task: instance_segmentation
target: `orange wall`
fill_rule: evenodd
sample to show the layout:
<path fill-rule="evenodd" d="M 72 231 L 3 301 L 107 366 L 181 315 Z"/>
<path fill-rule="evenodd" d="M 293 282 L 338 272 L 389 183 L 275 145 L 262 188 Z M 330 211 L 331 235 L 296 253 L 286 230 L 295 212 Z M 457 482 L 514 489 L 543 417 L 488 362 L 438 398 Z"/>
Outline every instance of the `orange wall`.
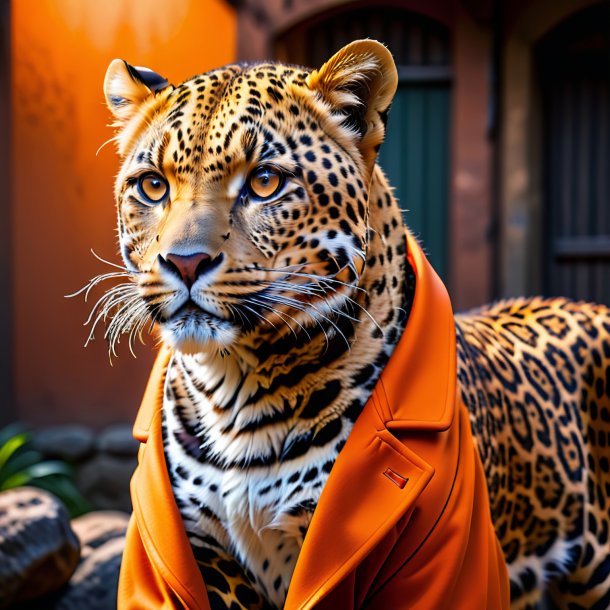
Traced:
<path fill-rule="evenodd" d="M 119 262 L 115 240 L 115 212 L 111 186 L 119 164 L 111 144 L 96 154 L 98 147 L 112 135 L 109 113 L 103 104 L 102 84 L 107 64 L 116 56 L 153 69 L 175 82 L 235 59 L 235 17 L 230 6 L 222 0 L 19 0 L 12 3 L 12 284 L 15 415 L 35 425 L 78 421 L 98 426 L 133 419 L 152 359 L 153 338 L 137 350 L 138 359 L 134 359 L 124 343 L 111 367 L 101 327 L 97 339 L 86 349 L 82 348 L 89 331 L 82 326 L 95 299 L 86 305 L 81 298 L 64 299 L 96 274 L 111 270 L 91 256 L 91 248 L 106 259 Z M 98 289 L 92 296 L 99 297 L 103 293 Z"/>

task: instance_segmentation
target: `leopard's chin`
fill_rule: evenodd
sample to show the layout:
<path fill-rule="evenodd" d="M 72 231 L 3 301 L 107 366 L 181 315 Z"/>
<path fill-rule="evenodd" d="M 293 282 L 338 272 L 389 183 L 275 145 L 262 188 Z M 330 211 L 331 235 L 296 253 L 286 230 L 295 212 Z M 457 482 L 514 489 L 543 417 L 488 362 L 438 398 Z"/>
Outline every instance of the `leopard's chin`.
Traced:
<path fill-rule="evenodd" d="M 163 342 L 171 348 L 186 354 L 196 354 L 213 350 L 226 349 L 235 343 L 238 336 L 238 330 L 231 321 L 222 319 L 200 309 L 187 309 L 175 314 L 160 325 Z"/>

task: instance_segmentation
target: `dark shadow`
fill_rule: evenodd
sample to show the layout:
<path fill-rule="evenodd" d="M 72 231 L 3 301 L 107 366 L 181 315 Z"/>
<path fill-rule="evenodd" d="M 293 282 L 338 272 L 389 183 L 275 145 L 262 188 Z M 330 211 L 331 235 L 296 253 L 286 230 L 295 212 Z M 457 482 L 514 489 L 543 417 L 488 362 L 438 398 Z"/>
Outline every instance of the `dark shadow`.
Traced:
<path fill-rule="evenodd" d="M 12 225 L 11 204 L 10 115 L 11 107 L 10 68 L 10 0 L 0 0 L 0 426 L 14 419 L 15 413 L 12 388 L 12 353 L 11 310 L 12 292 L 11 269 L 11 233 Z"/>

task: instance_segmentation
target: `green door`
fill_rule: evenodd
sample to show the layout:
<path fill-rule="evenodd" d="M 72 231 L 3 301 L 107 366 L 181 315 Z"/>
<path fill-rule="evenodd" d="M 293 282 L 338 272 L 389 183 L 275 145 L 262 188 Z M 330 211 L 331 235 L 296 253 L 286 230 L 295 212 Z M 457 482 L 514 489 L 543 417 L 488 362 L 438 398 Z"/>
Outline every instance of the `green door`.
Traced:
<path fill-rule="evenodd" d="M 419 84 L 401 83 L 389 113 L 386 139 L 381 148 L 378 161 L 393 187 L 407 225 L 423 246 L 428 258 L 441 277 L 446 280 L 448 248 L 447 211 L 449 165 L 448 152 L 450 94 L 448 85 L 423 83 Z"/>
<path fill-rule="evenodd" d="M 379 161 L 386 173 L 403 209 L 405 222 L 422 243 L 432 263 L 443 279 L 447 281 L 448 229 L 449 116 L 451 69 L 451 48 L 449 31 L 445 25 L 391 1 L 384 2 L 369 0 L 355 6 L 351 3 L 340 3 L 326 14 L 319 14 L 289 29 L 275 40 L 277 58 L 304 65 L 320 66 L 338 49 L 355 39 L 370 38 L 384 42 L 393 54 L 398 69 L 399 87 L 389 115 L 387 136 L 380 152 Z"/>

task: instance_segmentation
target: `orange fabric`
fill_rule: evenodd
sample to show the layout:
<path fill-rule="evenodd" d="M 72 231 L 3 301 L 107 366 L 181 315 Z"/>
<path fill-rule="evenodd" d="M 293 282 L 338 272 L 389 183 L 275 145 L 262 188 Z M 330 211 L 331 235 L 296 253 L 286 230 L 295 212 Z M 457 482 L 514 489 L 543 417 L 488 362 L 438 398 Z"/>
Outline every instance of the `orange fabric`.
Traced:
<path fill-rule="evenodd" d="M 409 259 L 417 275 L 416 293 L 407 327 L 328 478 L 298 559 L 285 604 L 286 610 L 345 610 L 365 607 L 372 610 L 501 610 L 510 608 L 507 570 L 491 522 L 485 477 L 471 435 L 468 414 L 456 394 L 455 334 L 452 310 L 444 287 L 413 239 L 408 235 Z M 169 354 L 165 349 L 155 365 L 133 433 L 142 443 L 139 465 L 132 480 L 133 517 L 128 532 L 119 585 L 118 610 L 164 608 L 209 609 L 205 587 L 194 560 L 173 496 L 165 467 L 160 426 L 163 374 Z"/>

